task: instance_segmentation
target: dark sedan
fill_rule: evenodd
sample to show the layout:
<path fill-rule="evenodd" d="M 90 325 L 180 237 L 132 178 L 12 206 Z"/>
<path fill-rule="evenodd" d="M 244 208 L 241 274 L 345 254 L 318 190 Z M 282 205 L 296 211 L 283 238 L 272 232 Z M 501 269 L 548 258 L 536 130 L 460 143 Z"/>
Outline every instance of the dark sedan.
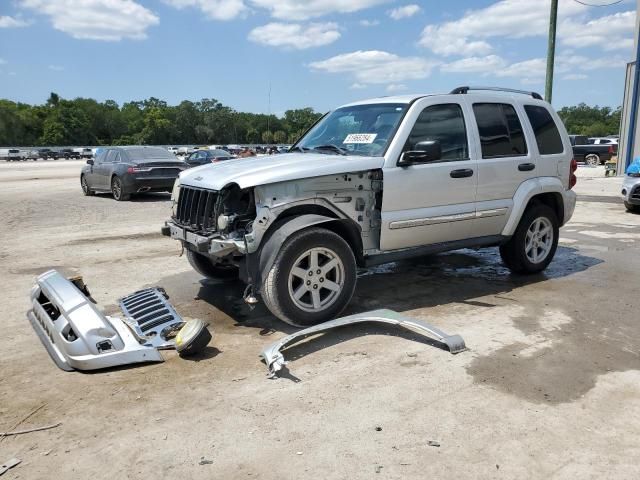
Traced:
<path fill-rule="evenodd" d="M 186 168 L 185 162 L 176 160 L 175 156 L 163 148 L 157 147 L 136 146 L 134 147 L 108 147 L 100 150 L 94 159 L 87 160 L 87 164 L 83 167 L 80 178 L 82 189 L 85 195 L 92 195 L 98 192 L 111 192 L 114 198 L 119 201 L 128 200 L 132 194 L 147 192 L 171 192 L 174 183 L 180 172 Z"/>
<path fill-rule="evenodd" d="M 217 149 L 213 150 L 200 150 L 195 152 L 188 156 L 185 161 L 188 167 L 193 167 L 210 163 L 216 163 L 220 161 L 229 160 L 235 157 L 225 150 Z"/>

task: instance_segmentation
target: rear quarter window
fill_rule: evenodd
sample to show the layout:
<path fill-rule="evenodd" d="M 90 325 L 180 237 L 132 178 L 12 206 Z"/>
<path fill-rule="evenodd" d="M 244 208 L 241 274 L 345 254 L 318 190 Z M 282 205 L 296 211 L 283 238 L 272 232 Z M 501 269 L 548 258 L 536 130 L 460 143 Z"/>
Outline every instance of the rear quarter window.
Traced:
<path fill-rule="evenodd" d="M 564 148 L 560 134 L 556 124 L 548 110 L 545 107 L 532 105 L 524 105 L 525 111 L 535 135 L 537 145 L 540 154 L 545 155 L 564 153 Z"/>

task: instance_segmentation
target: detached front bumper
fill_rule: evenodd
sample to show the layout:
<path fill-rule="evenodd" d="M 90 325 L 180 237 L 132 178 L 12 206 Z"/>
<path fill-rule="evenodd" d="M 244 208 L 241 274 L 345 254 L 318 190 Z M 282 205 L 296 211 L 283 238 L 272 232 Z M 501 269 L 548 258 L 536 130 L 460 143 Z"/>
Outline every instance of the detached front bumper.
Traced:
<path fill-rule="evenodd" d="M 237 252 L 244 255 L 246 252 L 244 241 L 240 239 L 225 239 L 219 234 L 214 234 L 210 236 L 206 236 L 194 233 L 168 220 L 161 229 L 162 234 L 184 243 L 189 248 L 197 252 L 209 255 L 215 257 L 224 257 L 230 254 Z"/>
<path fill-rule="evenodd" d="M 123 320 L 103 315 L 91 300 L 76 285 L 56 271 L 52 270 L 37 277 L 37 281 L 31 292 L 32 309 L 28 311 L 27 316 L 38 336 L 53 360 L 62 370 L 93 370 L 121 365 L 144 362 L 162 362 L 163 358 L 157 349 L 152 346 L 140 344 L 139 339 Z"/>

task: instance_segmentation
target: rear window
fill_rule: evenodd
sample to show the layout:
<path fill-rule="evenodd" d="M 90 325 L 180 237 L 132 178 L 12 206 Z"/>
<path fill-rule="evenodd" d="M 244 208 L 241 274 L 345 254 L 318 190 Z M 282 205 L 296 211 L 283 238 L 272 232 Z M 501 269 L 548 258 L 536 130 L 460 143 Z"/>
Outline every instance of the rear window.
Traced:
<path fill-rule="evenodd" d="M 12 154 L 20 153 L 20 151 L 15 149 L 11 149 L 10 148 L 9 153 Z"/>
<path fill-rule="evenodd" d="M 164 148 L 156 147 L 137 147 L 133 148 L 126 149 L 126 153 L 130 161 L 137 162 L 135 161 L 154 160 L 167 160 L 176 161 L 175 156 Z"/>
<path fill-rule="evenodd" d="M 564 149 L 561 137 L 558 129 L 550 113 L 545 107 L 530 105 L 525 105 L 525 111 L 530 122 L 535 135 L 539 153 L 542 155 L 546 155 L 563 153 Z"/>
<path fill-rule="evenodd" d="M 512 105 L 495 103 L 475 103 L 473 108 L 479 131 L 483 158 L 522 156 L 527 154 L 527 147 L 521 123 Z"/>

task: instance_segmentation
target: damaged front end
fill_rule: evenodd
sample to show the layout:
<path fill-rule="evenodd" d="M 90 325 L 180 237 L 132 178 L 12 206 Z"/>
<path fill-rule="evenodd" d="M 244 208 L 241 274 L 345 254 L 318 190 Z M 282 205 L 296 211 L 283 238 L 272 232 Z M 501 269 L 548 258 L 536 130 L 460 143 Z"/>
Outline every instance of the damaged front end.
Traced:
<path fill-rule="evenodd" d="M 168 332 L 175 334 L 184 323 L 166 300 L 166 294 L 160 289 L 145 289 L 122 299 L 122 306 L 128 316 L 123 319 L 104 315 L 96 306 L 81 278 L 68 279 L 54 269 L 38 276 L 30 295 L 32 307 L 26 315 L 44 346 L 57 366 L 65 371 L 80 370 L 93 370 L 135 363 L 165 361 L 157 348 L 170 348 L 172 341 Z"/>

